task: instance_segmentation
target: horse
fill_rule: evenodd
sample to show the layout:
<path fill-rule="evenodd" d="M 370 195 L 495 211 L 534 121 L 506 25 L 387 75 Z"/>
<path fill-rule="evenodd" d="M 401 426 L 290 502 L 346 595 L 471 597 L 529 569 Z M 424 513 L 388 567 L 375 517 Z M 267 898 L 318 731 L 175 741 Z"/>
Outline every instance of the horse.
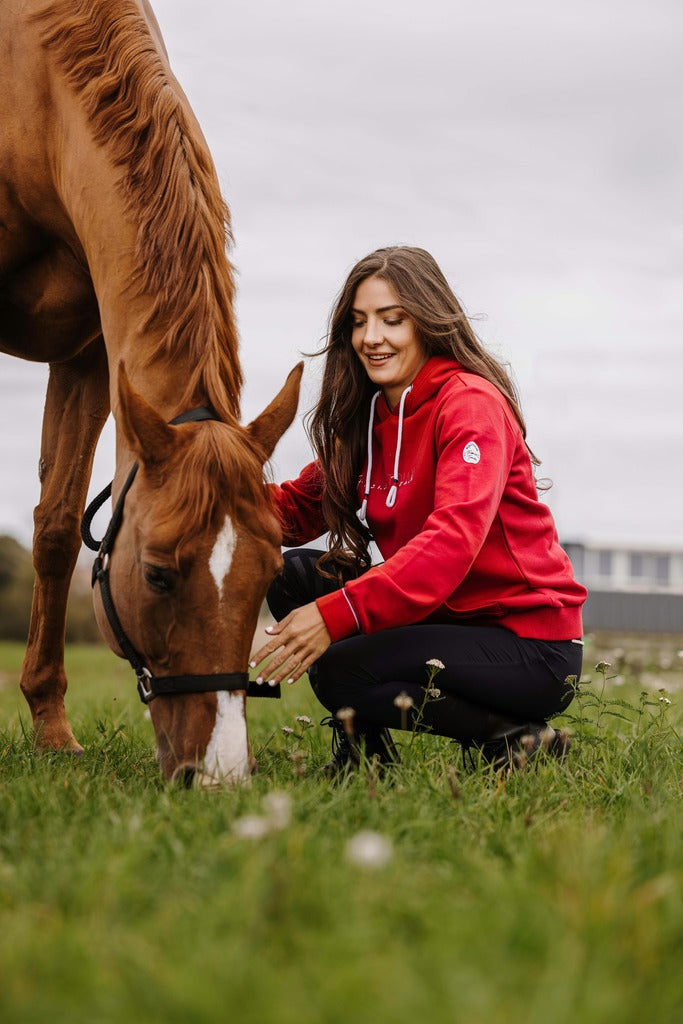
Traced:
<path fill-rule="evenodd" d="M 212 786 L 247 780 L 254 766 L 246 726 L 247 667 L 250 644 L 265 591 L 281 562 L 281 531 L 268 496 L 265 464 L 296 413 L 302 365 L 296 366 L 271 404 L 247 427 L 240 425 L 241 374 L 234 309 L 234 269 L 226 251 L 232 239 L 229 215 L 205 139 L 182 90 L 171 71 L 158 25 L 146 0 L 0 0 L 0 350 L 49 365 L 39 467 L 40 497 L 34 513 L 34 595 L 20 686 L 30 708 L 37 749 L 82 752 L 66 716 L 65 623 L 69 585 L 81 545 L 79 532 L 97 441 L 110 411 L 115 422 L 117 456 L 111 495 L 119 516 L 114 544 L 101 558 L 94 586 L 95 613 L 104 637 L 117 655 L 140 658 L 135 666 L 143 699 L 148 700 L 163 777 Z M 152 687 L 156 679 L 176 679 L 176 688 Z"/>

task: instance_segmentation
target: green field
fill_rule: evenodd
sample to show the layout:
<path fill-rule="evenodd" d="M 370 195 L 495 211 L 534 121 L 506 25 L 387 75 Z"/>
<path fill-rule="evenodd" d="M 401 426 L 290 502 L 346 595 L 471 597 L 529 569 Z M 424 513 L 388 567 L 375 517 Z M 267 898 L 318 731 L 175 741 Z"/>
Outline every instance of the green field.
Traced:
<path fill-rule="evenodd" d="M 282 701 L 249 701 L 251 740 L 261 768 L 250 787 L 216 794 L 165 787 L 154 762 L 152 734 L 128 668 L 102 647 L 69 649 L 69 718 L 86 751 L 82 758 L 35 754 L 27 737 L 27 711 L 16 685 L 22 653 L 20 645 L 0 645 L 0 1022 L 17 1022 L 247 1022 L 255 1024 L 376 1024 L 546 1022 L 557 1024 L 678 1024 L 683 1018 L 683 766 L 680 637 L 647 649 L 614 638 L 587 646 L 583 690 L 566 721 L 575 741 L 567 762 L 541 764 L 502 780 L 486 769 L 464 768 L 459 747 L 439 738 L 401 735 L 404 764 L 385 780 L 363 773 L 336 787 L 318 779 L 317 770 L 328 754 L 329 731 L 317 724 L 323 713 L 304 685 L 288 688 Z M 349 839 L 366 829 L 387 840 L 383 863 L 356 863 L 349 857 Z M 274 820 L 267 797 L 275 792 L 290 797 L 292 820 Z M 261 838 L 249 838 L 250 817 L 270 825 Z M 601 675 L 593 666 L 601 659 L 613 662 Z"/>

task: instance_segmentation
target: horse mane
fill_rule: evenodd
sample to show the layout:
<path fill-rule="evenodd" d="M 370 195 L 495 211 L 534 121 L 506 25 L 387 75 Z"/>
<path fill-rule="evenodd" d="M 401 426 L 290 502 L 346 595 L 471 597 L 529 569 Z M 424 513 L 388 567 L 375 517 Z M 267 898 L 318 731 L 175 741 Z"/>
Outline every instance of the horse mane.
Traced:
<path fill-rule="evenodd" d="M 232 243 L 229 211 L 221 195 L 210 152 L 170 74 L 137 3 L 132 0 L 56 0 L 35 16 L 41 27 L 41 41 L 82 102 L 96 142 L 107 149 L 116 165 L 123 168 L 120 186 L 125 205 L 137 224 L 135 285 L 153 300 L 144 328 L 161 325 L 162 335 L 150 358 L 171 357 L 179 351 L 187 353 L 192 370 L 179 405 L 189 407 L 207 399 L 222 420 L 239 420 L 239 399 L 242 383 L 236 326 L 233 311 L 234 290 L 233 269 L 225 248 Z"/>
<path fill-rule="evenodd" d="M 158 510 L 160 525 L 170 524 L 175 535 L 181 538 L 178 550 L 179 557 L 183 545 L 213 524 L 219 511 L 221 515 L 229 514 L 234 518 L 236 512 L 244 510 L 248 526 L 254 533 L 262 535 L 279 544 L 280 538 L 271 536 L 273 532 L 272 508 L 263 474 L 263 463 L 265 456 L 246 429 L 237 423 L 228 424 L 218 421 L 207 421 L 191 428 L 195 433 L 191 444 L 180 446 L 173 472 L 164 472 L 163 503 Z"/>

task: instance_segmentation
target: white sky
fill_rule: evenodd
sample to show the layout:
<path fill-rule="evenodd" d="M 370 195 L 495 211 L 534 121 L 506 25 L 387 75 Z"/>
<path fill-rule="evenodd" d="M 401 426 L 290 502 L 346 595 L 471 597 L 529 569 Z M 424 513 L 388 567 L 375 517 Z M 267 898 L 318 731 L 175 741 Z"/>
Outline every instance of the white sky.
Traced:
<path fill-rule="evenodd" d="M 420 0 L 333 0 L 243 3 L 220 0 L 156 0 L 154 6 L 176 75 L 184 87 L 209 143 L 233 218 L 239 279 L 238 308 L 246 382 L 243 404 L 245 422 L 268 403 L 301 353 L 317 349 L 332 301 L 350 266 L 369 251 L 390 242 L 421 245 L 434 253 L 486 344 L 511 364 L 520 387 L 532 445 L 555 484 L 548 497 L 563 538 L 683 546 L 682 292 L 683 250 L 681 118 L 683 7 L 678 0 L 523 0 Z M 46 368 L 0 358 L 0 459 L 6 483 L 0 491 L 0 529 L 28 542 L 38 490 L 36 472 Z M 286 435 L 274 458 L 274 478 L 292 477 L 310 456 L 303 429 L 297 425 Z M 106 483 L 113 471 L 112 431 L 107 429 L 98 453 L 92 493 Z M 301 412 L 313 405 L 320 364 L 308 361 Z"/>

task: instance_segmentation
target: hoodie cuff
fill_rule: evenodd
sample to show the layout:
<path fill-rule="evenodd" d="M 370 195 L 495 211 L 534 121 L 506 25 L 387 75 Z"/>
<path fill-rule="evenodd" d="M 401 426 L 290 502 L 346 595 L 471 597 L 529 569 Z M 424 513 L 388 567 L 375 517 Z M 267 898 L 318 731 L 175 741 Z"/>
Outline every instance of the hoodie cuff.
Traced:
<path fill-rule="evenodd" d="M 360 625 L 354 609 L 346 590 L 342 589 L 316 599 L 316 604 L 324 621 L 333 642 L 346 638 L 360 632 Z"/>

